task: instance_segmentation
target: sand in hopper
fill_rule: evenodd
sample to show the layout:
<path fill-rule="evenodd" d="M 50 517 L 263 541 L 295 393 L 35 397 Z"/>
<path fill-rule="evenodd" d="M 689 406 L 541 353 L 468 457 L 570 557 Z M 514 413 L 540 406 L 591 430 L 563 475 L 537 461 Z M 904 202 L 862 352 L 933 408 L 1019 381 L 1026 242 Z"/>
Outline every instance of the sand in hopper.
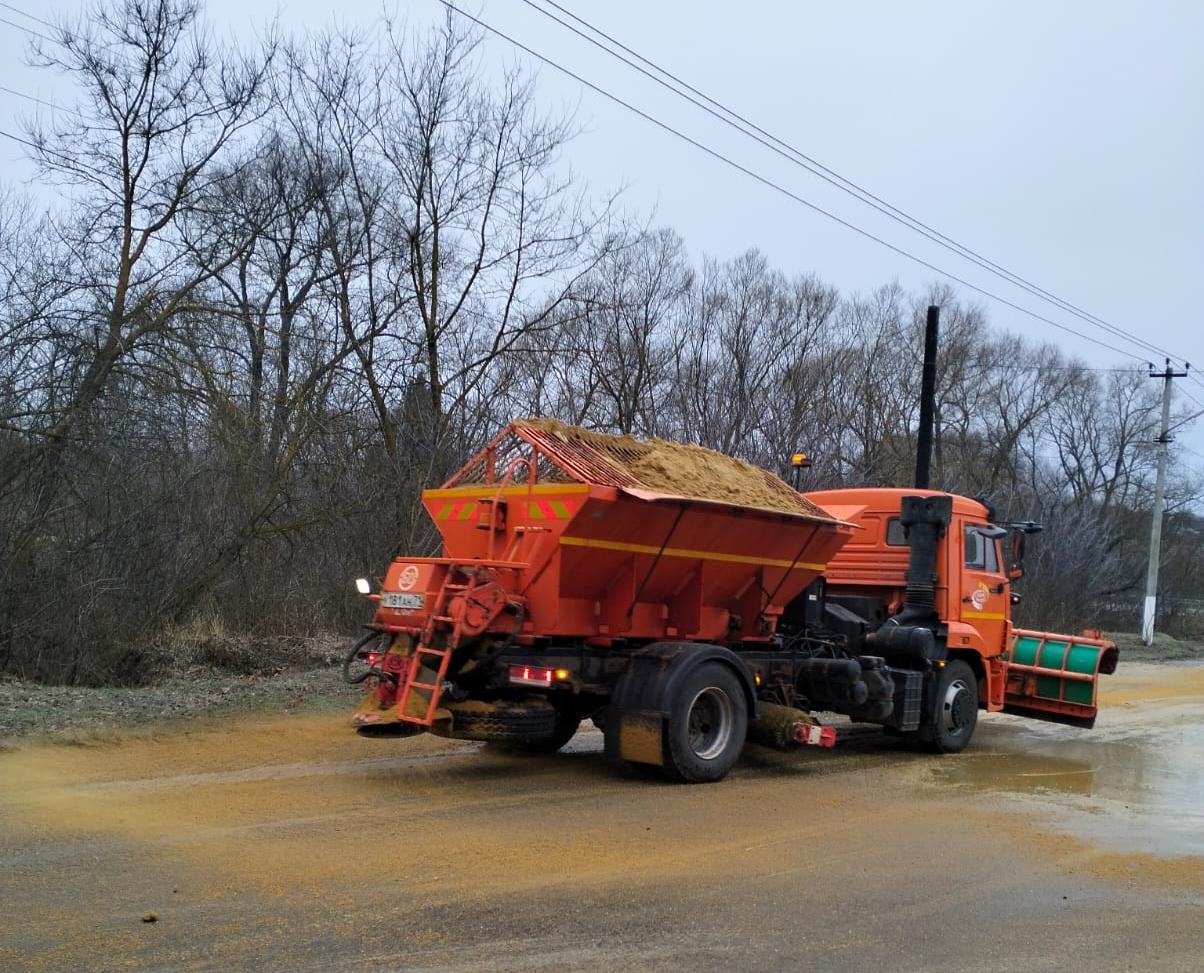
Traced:
<path fill-rule="evenodd" d="M 833 518 L 768 471 L 707 448 L 659 439 L 645 441 L 629 436 L 614 436 L 574 427 L 554 419 L 516 419 L 515 426 L 529 428 L 570 441 L 580 442 L 600 453 L 610 465 L 633 481 L 631 485 L 655 492 L 804 515 L 829 521 Z"/>

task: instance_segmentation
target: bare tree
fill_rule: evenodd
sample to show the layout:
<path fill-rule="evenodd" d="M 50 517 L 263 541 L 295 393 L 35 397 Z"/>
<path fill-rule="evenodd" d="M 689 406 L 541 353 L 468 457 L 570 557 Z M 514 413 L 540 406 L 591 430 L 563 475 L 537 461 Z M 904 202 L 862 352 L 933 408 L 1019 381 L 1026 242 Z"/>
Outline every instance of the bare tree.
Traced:
<path fill-rule="evenodd" d="M 387 95 L 375 135 L 390 181 L 396 241 L 405 248 L 417 319 L 411 331 L 397 336 L 410 344 L 414 360 L 421 363 L 437 440 L 442 440 L 449 415 L 456 414 L 487 383 L 494 364 L 534 330 L 550 327 L 576 285 L 598 262 L 607 245 L 595 235 L 604 226 L 608 211 L 593 216 L 556 162 L 572 130 L 569 120 L 542 115 L 535 103 L 531 78 L 516 70 L 507 71 L 495 87 L 481 82 L 476 35 L 463 32 L 450 13 L 443 26 L 424 39 L 392 30 L 387 59 L 379 80 Z"/>
<path fill-rule="evenodd" d="M 1022 617 L 1039 625 L 1131 620 L 1148 526 L 1157 391 L 1142 373 L 1091 370 L 1047 345 L 992 330 L 985 311 L 942 284 L 911 295 L 897 283 L 846 297 L 813 276 L 780 270 L 754 249 L 730 260 L 692 259 L 675 231 L 613 217 L 613 197 L 591 198 L 561 159 L 573 121 L 541 109 L 532 77 L 517 69 L 494 70 L 456 20 L 417 34 L 394 24 L 323 32 L 277 49 L 271 38 L 250 53 L 212 41 L 201 23 L 199 0 L 108 0 L 35 47 L 34 62 L 74 83 L 77 101 L 29 128 L 34 163 L 61 195 L 47 207 L 0 189 L 0 670 L 67 682 L 145 679 L 149 644 L 202 620 L 241 636 L 290 635 L 348 626 L 359 612 L 345 582 L 402 550 L 433 553 L 439 541 L 420 496 L 515 413 L 545 413 L 595 428 L 700 442 L 781 472 L 796 448 L 813 457 L 805 486 L 908 484 L 913 470 L 924 307 L 943 306 L 934 474 L 940 488 L 991 495 L 1002 511 L 1046 521 L 1048 533 L 1035 541 Z M 1185 629 L 1199 618 L 1201 533 L 1192 511 L 1204 488 L 1175 450 L 1165 537 L 1167 607 Z"/>
<path fill-rule="evenodd" d="M 59 233 L 78 275 L 71 301 L 84 312 L 78 326 L 88 329 L 90 341 L 74 381 L 42 423 L 35 458 L 55 458 L 78 422 L 103 394 L 118 362 L 134 353 L 145 339 L 172 326 L 222 259 L 199 268 L 179 242 L 180 221 L 193 210 L 212 177 L 220 151 L 259 117 L 270 56 L 246 56 L 213 46 L 198 22 L 199 8 L 194 0 L 126 0 L 114 8 L 102 4 L 75 24 L 57 28 L 53 42 L 35 44 L 34 63 L 72 78 L 82 90 L 81 100 L 50 122 L 29 128 L 36 159 L 45 177 L 71 190 L 72 205 L 56 219 Z M 237 254 L 227 241 L 210 242 L 230 262 Z"/>

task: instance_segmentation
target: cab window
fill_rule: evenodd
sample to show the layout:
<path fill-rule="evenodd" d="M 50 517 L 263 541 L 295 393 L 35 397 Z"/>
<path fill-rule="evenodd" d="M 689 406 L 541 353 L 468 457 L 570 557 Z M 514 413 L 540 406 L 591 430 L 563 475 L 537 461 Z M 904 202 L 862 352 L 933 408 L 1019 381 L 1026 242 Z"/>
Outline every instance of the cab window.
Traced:
<path fill-rule="evenodd" d="M 985 569 L 985 545 L 984 538 L 972 527 L 967 527 L 964 532 L 965 566 L 970 568 Z"/>
<path fill-rule="evenodd" d="M 892 518 L 887 521 L 886 538 L 886 544 L 890 546 L 900 546 L 904 547 L 908 546 L 908 542 L 905 531 L 899 518 Z"/>
<path fill-rule="evenodd" d="M 994 539 L 984 537 L 975 527 L 966 527 L 964 534 L 964 547 L 965 557 L 964 562 L 966 567 L 978 569 L 990 573 L 999 573 L 998 549 Z"/>

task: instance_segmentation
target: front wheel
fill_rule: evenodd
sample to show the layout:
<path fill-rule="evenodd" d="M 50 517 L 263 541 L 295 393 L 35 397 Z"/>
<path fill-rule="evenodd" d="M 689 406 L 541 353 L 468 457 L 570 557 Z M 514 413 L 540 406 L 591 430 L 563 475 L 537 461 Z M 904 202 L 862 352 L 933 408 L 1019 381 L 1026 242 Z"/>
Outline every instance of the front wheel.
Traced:
<path fill-rule="evenodd" d="M 702 665 L 686 678 L 672 701 L 666 728 L 663 772 L 671 778 L 683 782 L 714 782 L 724 777 L 735 763 L 744 746 L 748 720 L 748 708 L 743 687 L 736 675 L 728 666 L 718 662 L 710 662 Z"/>
<path fill-rule="evenodd" d="M 976 727 L 979 698 L 977 678 L 968 664 L 961 660 L 951 660 L 940 671 L 933 699 L 932 710 L 921 733 L 921 739 L 926 749 L 933 752 L 950 754 L 960 752 L 968 745 Z"/>

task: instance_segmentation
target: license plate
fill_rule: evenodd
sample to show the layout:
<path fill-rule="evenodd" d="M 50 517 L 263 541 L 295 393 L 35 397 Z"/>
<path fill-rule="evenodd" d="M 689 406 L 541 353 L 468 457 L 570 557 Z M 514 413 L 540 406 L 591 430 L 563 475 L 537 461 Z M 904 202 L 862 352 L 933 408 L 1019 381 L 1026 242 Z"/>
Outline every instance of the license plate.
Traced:
<path fill-rule="evenodd" d="M 424 606 L 424 595 L 420 593 L 387 593 L 382 593 L 381 601 L 382 607 L 405 610 L 422 610 Z"/>

